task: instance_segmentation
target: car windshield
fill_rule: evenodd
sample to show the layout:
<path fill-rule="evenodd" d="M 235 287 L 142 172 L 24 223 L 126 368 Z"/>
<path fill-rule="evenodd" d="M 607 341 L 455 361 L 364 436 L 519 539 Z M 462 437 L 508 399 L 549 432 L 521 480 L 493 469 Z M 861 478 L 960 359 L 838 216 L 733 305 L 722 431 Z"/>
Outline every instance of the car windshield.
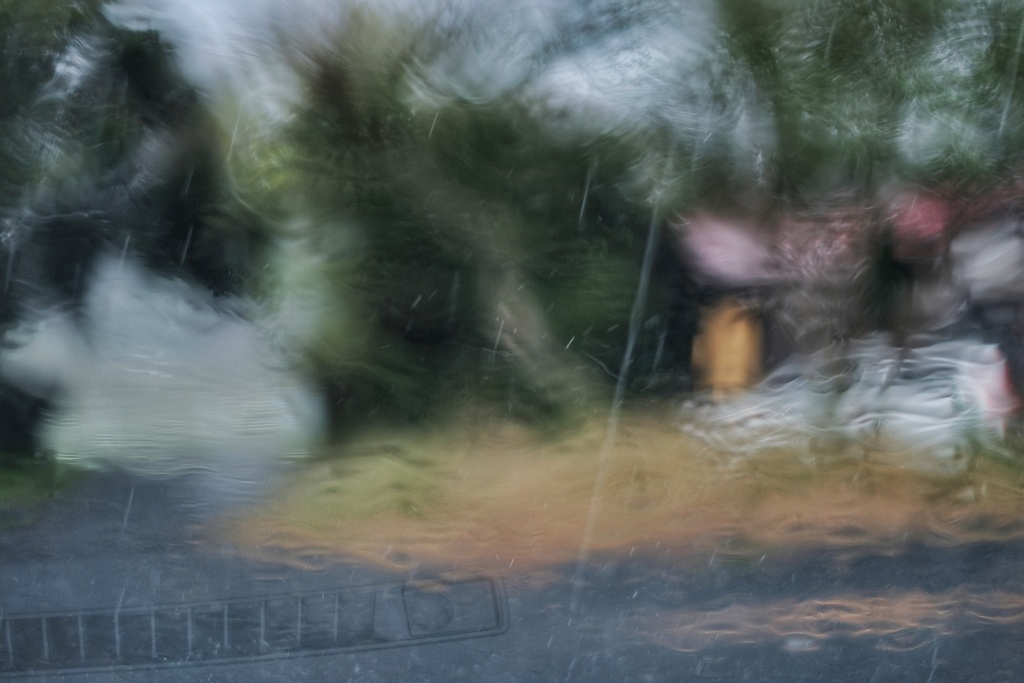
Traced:
<path fill-rule="evenodd" d="M 1019 645 L 1024 621 L 1021 398 L 1024 387 L 1024 4 L 992 0 L 0 0 L 0 678 L 21 680 L 440 681 L 1010 681 L 1024 677 Z"/>

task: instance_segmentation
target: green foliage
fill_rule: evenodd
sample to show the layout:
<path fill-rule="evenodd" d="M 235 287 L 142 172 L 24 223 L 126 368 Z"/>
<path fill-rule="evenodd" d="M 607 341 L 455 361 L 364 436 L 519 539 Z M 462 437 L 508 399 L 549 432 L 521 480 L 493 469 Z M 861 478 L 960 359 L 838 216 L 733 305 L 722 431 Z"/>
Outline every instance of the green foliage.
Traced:
<path fill-rule="evenodd" d="M 0 459 L 0 529 L 23 524 L 33 519 L 38 512 L 39 506 L 71 481 L 76 476 L 74 472 L 63 466 L 44 458 Z"/>
<path fill-rule="evenodd" d="M 205 167 L 193 168 L 199 212 L 214 241 L 227 242 L 240 289 L 255 292 L 275 314 L 283 337 L 300 339 L 307 366 L 340 385 L 355 414 L 380 409 L 415 418 L 429 413 L 446 392 L 508 397 L 527 414 L 557 413 L 556 405 L 579 396 L 552 387 L 581 368 L 614 375 L 624 350 L 651 214 L 807 202 L 840 190 L 870 193 L 891 179 L 926 185 L 981 183 L 1018 167 L 1024 139 L 1024 6 L 1010 0 L 718 0 L 719 35 L 695 39 L 695 58 L 658 77 L 674 110 L 638 107 L 644 121 L 575 136 L 556 133 L 558 113 L 539 110 L 518 91 L 485 102 L 455 95 L 412 96 L 447 40 L 468 40 L 456 30 L 437 38 L 370 3 L 355 12 L 331 47 L 313 47 L 295 63 L 309 98 L 277 127 L 247 114 L 242 102 L 224 98 L 207 113 L 167 66 L 170 54 L 154 35 L 115 30 L 98 15 L 98 2 L 0 1 L 0 209 L 42 182 L 58 198 L 79 178 L 116 176 L 156 120 L 217 141 Z M 39 95 L 57 72 L 55 60 L 77 27 L 86 26 L 118 74 L 55 105 Z M 662 260 L 645 311 L 640 348 L 653 349 L 677 303 L 681 279 Z M 530 292 L 539 315 L 533 345 L 518 351 L 501 346 L 500 311 L 520 288 Z M 642 11 L 628 4 L 605 7 L 588 28 L 615 32 Z M 739 149 L 743 125 L 770 127 L 774 143 L 757 150 Z M 672 20 L 675 4 L 651 2 L 640 26 Z M 869 276 L 891 295 L 904 274 L 887 270 Z M 562 41 L 583 45 L 592 35 L 561 35 Z M 674 253 L 664 234 L 657 253 Z M 496 28 L 467 25 L 468 33 Z M 451 373 L 474 378 L 449 382 Z M 536 55 L 538 73 L 548 56 Z"/>

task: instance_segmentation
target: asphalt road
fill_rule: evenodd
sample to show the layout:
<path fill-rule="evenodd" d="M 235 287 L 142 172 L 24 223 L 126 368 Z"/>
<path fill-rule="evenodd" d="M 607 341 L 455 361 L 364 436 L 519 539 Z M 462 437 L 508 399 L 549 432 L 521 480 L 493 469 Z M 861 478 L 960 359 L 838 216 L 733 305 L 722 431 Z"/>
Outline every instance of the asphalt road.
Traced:
<path fill-rule="evenodd" d="M 182 486 L 107 475 L 88 477 L 43 504 L 5 512 L 8 522 L 0 531 L 0 677 L 54 681 L 299 681 L 801 681 L 1000 682 L 1024 679 L 1024 543 L 984 542 L 952 546 L 911 542 L 898 549 L 820 547 L 789 552 L 782 548 L 758 558 L 724 552 L 708 558 L 594 555 L 582 566 L 557 567 L 542 577 L 516 571 L 448 580 L 425 571 L 398 574 L 344 559 L 325 560 L 316 571 L 242 559 L 230 547 L 214 546 L 199 532 L 205 513 L 191 505 Z"/>

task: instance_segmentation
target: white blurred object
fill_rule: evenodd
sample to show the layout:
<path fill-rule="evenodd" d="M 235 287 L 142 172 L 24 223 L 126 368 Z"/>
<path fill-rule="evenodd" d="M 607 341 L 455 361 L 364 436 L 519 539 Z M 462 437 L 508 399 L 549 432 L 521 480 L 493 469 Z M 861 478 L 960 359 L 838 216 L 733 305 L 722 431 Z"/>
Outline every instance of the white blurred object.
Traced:
<path fill-rule="evenodd" d="M 198 471 L 210 471 L 227 486 L 248 485 L 267 475 L 269 466 L 306 453 L 326 427 L 318 394 L 288 366 L 287 359 L 270 345 L 257 325 L 238 315 L 241 302 L 221 301 L 185 282 L 148 275 L 133 263 L 106 256 L 97 262 L 81 311 L 44 310 L 8 336 L 0 364 L 0 374 L 26 392 L 50 398 L 55 408 L 42 429 L 41 444 L 59 459 L 88 467 L 113 466 L 148 476 L 171 476 Z"/>
<path fill-rule="evenodd" d="M 792 359 L 775 371 L 755 391 L 689 411 L 684 429 L 721 450 L 739 455 L 774 448 L 792 448 L 813 454 L 852 453 L 872 460 L 932 471 L 958 471 L 965 466 L 975 445 L 997 445 L 1004 435 L 1006 419 L 1018 408 L 1018 399 L 1008 380 L 1006 361 L 998 347 L 969 340 L 950 340 L 898 349 L 878 335 Z"/>
<path fill-rule="evenodd" d="M 770 242 L 763 227 L 754 222 L 702 213 L 676 222 L 674 226 L 681 255 L 690 267 L 695 278 L 703 284 L 722 286 L 743 286 L 775 284 L 783 278 Z"/>
<path fill-rule="evenodd" d="M 1009 214 L 978 224 L 968 225 L 951 243 L 950 256 L 956 275 L 975 301 L 1015 300 L 1024 295 L 1024 226 L 1019 216 Z"/>

